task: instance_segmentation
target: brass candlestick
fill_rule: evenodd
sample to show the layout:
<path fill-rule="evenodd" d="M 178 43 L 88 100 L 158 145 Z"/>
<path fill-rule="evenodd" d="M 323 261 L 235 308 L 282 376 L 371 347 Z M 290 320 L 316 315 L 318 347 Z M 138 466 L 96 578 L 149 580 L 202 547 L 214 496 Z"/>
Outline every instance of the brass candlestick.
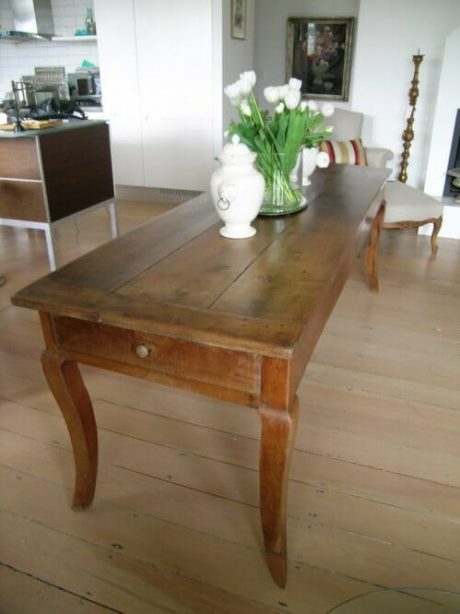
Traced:
<path fill-rule="evenodd" d="M 419 68 L 424 56 L 418 51 L 417 55 L 413 55 L 412 60 L 414 64 L 414 73 L 409 92 L 409 104 L 411 108 L 411 111 L 407 121 L 407 125 L 402 135 L 403 143 L 403 151 L 401 159 L 401 168 L 398 177 L 398 181 L 405 183 L 407 180 L 407 170 L 409 159 L 411 143 L 414 137 L 413 125 L 416 103 L 419 93 L 418 85 L 419 81 Z"/>

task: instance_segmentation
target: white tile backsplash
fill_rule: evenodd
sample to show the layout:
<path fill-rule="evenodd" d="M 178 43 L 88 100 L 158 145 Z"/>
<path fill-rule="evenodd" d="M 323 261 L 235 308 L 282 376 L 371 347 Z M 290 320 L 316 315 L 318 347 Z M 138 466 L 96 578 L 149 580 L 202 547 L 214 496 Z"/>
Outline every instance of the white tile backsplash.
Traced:
<path fill-rule="evenodd" d="M 13 41 L 3 40 L 0 43 L 0 102 L 11 89 L 11 80 L 17 81 L 24 75 L 33 75 L 35 66 L 64 66 L 67 72 L 74 72 L 85 59 L 98 66 L 97 42 L 63 42 L 29 41 L 17 43 Z M 55 30 L 55 34 L 61 36 L 73 36 L 77 29 L 84 28 L 87 8 L 93 8 L 93 0 L 51 0 Z M 13 28 L 13 15 L 9 3 L 4 0 L 0 0 L 0 28 L 4 30 Z"/>

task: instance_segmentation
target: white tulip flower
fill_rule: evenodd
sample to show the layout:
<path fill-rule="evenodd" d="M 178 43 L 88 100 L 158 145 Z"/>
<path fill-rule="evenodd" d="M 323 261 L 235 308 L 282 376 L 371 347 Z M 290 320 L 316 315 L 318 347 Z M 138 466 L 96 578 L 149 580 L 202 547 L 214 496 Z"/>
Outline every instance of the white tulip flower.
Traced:
<path fill-rule="evenodd" d="M 291 110 L 295 109 L 298 106 L 301 99 L 301 94 L 299 90 L 289 90 L 286 95 L 284 99 L 286 107 Z"/>
<path fill-rule="evenodd" d="M 316 163 L 319 168 L 325 168 L 329 166 L 329 162 L 330 162 L 329 156 L 327 152 L 321 152 L 323 151 L 319 152 L 318 151 Z"/>
<path fill-rule="evenodd" d="M 240 109 L 243 115 L 247 116 L 251 116 L 251 109 L 247 100 L 246 99 L 242 101 L 240 105 Z"/>
<path fill-rule="evenodd" d="M 315 101 L 311 100 L 307 101 L 307 107 L 308 107 L 310 111 L 317 111 L 318 109 L 318 105 Z"/>
<path fill-rule="evenodd" d="M 251 88 L 255 86 L 256 80 L 256 75 L 255 71 L 246 71 L 242 73 L 241 72 L 240 76 L 240 80 L 244 80 L 249 82 L 251 84 Z"/>
<path fill-rule="evenodd" d="M 322 104 L 321 109 L 321 113 L 325 118 L 333 115 L 335 109 L 333 104 L 331 103 L 327 103 L 327 102 Z"/>
<path fill-rule="evenodd" d="M 235 83 L 238 85 L 240 95 L 245 97 L 251 92 L 253 87 L 249 80 L 243 79 L 241 79 Z"/>
<path fill-rule="evenodd" d="M 284 103 L 282 102 L 281 102 L 274 108 L 275 113 L 282 113 L 284 111 L 285 107 Z"/>
<path fill-rule="evenodd" d="M 323 131 L 328 133 L 332 133 L 334 129 L 333 126 L 329 125 L 328 125 L 323 128 Z"/>
<path fill-rule="evenodd" d="M 229 98 L 233 98 L 239 95 L 239 87 L 237 83 L 237 82 L 225 86 L 227 87 L 224 88 L 224 92 Z"/>
<path fill-rule="evenodd" d="M 284 99 L 289 90 L 289 88 L 287 84 L 283 85 L 278 87 L 279 93 L 279 98 L 280 100 Z"/>
<path fill-rule="evenodd" d="M 300 91 L 302 83 L 302 81 L 298 79 L 294 78 L 291 78 L 288 83 L 288 85 L 289 89 L 294 90 L 298 90 Z"/>
<path fill-rule="evenodd" d="M 307 100 L 306 102 L 305 100 L 301 102 L 299 106 L 300 111 L 304 112 L 308 105 Z"/>
<path fill-rule="evenodd" d="M 240 95 L 240 91 L 239 87 L 238 82 L 229 85 L 224 88 L 224 94 L 229 98 L 232 105 L 236 106 L 240 103 L 241 99 Z"/>
<path fill-rule="evenodd" d="M 279 94 L 279 87 L 269 86 L 264 89 L 264 96 L 267 101 L 274 104 L 274 103 L 278 103 L 280 99 Z"/>

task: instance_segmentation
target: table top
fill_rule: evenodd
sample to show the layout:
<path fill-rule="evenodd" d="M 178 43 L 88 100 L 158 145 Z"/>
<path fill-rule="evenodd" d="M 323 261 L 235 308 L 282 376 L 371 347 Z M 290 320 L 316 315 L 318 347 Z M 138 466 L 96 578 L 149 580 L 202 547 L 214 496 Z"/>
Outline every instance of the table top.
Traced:
<path fill-rule="evenodd" d="M 185 203 L 76 260 L 28 286 L 11 298 L 14 304 L 51 313 L 148 333 L 154 333 L 216 346 L 288 358 L 292 356 L 299 338 L 319 309 L 332 309 L 331 296 L 337 298 L 358 251 L 367 239 L 370 223 L 369 210 L 388 174 L 388 170 L 337 165 L 314 173 L 312 185 L 307 193 L 310 204 L 303 212 L 278 218 L 259 218 L 253 223 L 258 232 L 253 238 L 238 240 L 224 239 L 217 230 L 223 225 L 214 210 L 209 194 L 205 194 Z"/>

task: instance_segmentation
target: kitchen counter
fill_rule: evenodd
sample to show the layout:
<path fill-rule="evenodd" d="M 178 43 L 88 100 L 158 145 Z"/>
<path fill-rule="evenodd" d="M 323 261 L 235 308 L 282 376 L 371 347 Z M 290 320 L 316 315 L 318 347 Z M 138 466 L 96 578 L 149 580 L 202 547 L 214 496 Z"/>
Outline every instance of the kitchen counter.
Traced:
<path fill-rule="evenodd" d="M 25 130 L 21 132 L 16 132 L 13 130 L 0 130 L 0 139 L 30 138 L 47 134 L 59 133 L 77 129 L 86 129 L 98 124 L 106 124 L 105 120 L 84 120 L 76 119 L 74 120 L 69 120 L 65 121 L 60 125 L 58 126 L 33 130 Z"/>
<path fill-rule="evenodd" d="M 56 268 L 52 236 L 52 225 L 69 216 L 78 214 L 92 207 L 104 204 L 110 206 L 113 237 L 117 234 L 113 181 L 108 123 L 104 121 L 72 120 L 59 126 L 21 132 L 2 131 L 0 135 L 0 225 L 6 225 L 40 229 L 45 231 L 51 269 Z"/>

